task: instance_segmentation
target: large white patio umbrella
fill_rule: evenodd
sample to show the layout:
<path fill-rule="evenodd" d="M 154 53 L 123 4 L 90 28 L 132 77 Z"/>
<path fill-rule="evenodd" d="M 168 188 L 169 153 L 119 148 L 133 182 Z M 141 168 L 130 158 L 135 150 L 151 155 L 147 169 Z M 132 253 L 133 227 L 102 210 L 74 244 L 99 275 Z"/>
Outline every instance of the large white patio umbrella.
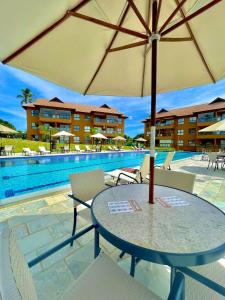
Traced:
<path fill-rule="evenodd" d="M 84 94 L 127 96 L 142 96 L 151 95 L 151 124 L 150 169 L 151 177 L 149 193 L 150 204 L 153 202 L 155 139 L 156 91 L 161 92 L 185 88 L 216 81 L 224 77 L 225 71 L 225 0 L 121 0 L 113 1 L 75 0 L 46 1 L 26 0 L 17 1 L 1 0 L 0 5 L 0 57 L 1 61 L 29 72 Z M 159 79 L 157 84 L 157 73 Z"/>
<path fill-rule="evenodd" d="M 198 131 L 201 132 L 218 132 L 225 131 L 225 119 L 223 120 L 218 122 L 214 124 L 200 130 Z"/>
<path fill-rule="evenodd" d="M 112 140 L 119 141 L 126 141 L 126 138 L 119 136 L 115 136 L 117 137 L 112 138 Z"/>
<path fill-rule="evenodd" d="M 141 137 L 136 139 L 135 140 L 135 141 L 140 142 L 146 142 L 147 140 Z"/>
<path fill-rule="evenodd" d="M 100 133 L 96 133 L 98 134 L 91 135 L 91 138 L 102 139 L 109 139 L 107 137 Z"/>
<path fill-rule="evenodd" d="M 75 135 L 66 131 L 60 131 L 52 135 L 52 137 L 70 137 L 68 138 L 73 137 L 75 136 Z M 70 147 L 70 138 L 69 140 L 69 149 Z"/>

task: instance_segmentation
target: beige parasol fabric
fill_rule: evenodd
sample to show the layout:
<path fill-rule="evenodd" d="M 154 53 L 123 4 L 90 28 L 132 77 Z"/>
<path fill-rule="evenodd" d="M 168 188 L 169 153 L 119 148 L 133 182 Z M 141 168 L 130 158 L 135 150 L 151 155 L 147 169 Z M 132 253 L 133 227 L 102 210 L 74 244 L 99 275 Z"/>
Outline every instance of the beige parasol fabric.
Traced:
<path fill-rule="evenodd" d="M 96 133 L 98 134 L 91 135 L 91 138 L 104 139 L 109 139 L 107 137 L 100 133 Z"/>
<path fill-rule="evenodd" d="M 1 124 L 0 125 L 0 133 L 3 134 L 16 134 L 19 133 L 15 130 L 5 126 Z"/>
<path fill-rule="evenodd" d="M 0 60 L 4 62 L 61 85 L 82 93 L 101 95 L 138 96 L 150 95 L 151 83 L 151 45 L 144 45 L 119 51 L 107 51 L 111 41 L 115 33 L 115 29 L 91 22 L 89 16 L 111 24 L 118 25 L 126 12 L 122 27 L 139 33 L 131 35 L 119 31 L 110 49 L 139 42 L 146 41 L 149 37 L 144 27 L 131 7 L 126 11 L 127 0 L 117 0 L 113 1 L 107 0 L 98 1 L 66 0 L 38 0 L 23 0 L 19 1 L 7 0 L 2 0 L 0 4 L 0 38 L 1 42 L 0 53 Z M 225 10 L 225 0 L 218 3 L 173 31 L 161 37 L 158 47 L 158 78 L 157 91 L 162 92 L 190 87 L 219 80 L 225 76 L 225 24 L 224 20 Z M 167 0 L 162 2 L 158 23 L 159 30 L 181 1 L 182 0 Z M 214 1 L 210 0 L 188 0 L 181 7 L 185 16 L 189 16 L 202 7 Z M 147 20 L 149 0 L 134 0 L 135 5 L 145 20 Z M 181 10 L 179 9 L 163 30 L 163 32 L 183 18 Z M 42 34 L 42 38 L 36 38 L 41 32 L 58 22 L 47 34 Z M 186 41 L 166 40 L 164 38 L 187 38 Z M 23 46 L 35 38 L 35 43 L 31 42 L 24 48 Z M 17 55 L 10 56 L 18 50 Z M 83 15 L 88 16 L 85 20 Z M 92 80 L 97 71 L 96 77 Z"/>
<path fill-rule="evenodd" d="M 126 141 L 126 138 L 119 136 L 114 137 L 112 140 L 119 141 Z"/>
<path fill-rule="evenodd" d="M 200 130 L 198 131 L 201 132 L 218 132 L 225 131 L 225 120 L 221 120 L 223 121 L 220 121 L 214 124 Z"/>
<path fill-rule="evenodd" d="M 136 139 L 135 140 L 135 141 L 140 142 L 146 142 L 147 140 L 141 137 Z"/>
<path fill-rule="evenodd" d="M 75 136 L 75 135 L 66 131 L 59 131 L 61 132 L 57 132 L 57 133 L 52 135 L 52 137 L 66 137 L 66 136 L 70 137 Z"/>

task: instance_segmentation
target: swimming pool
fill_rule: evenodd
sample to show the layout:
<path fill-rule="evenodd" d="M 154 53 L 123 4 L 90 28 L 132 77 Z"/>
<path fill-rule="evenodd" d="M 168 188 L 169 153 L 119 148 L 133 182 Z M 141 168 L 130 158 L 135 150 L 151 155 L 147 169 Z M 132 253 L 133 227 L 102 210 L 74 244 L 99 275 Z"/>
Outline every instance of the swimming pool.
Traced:
<path fill-rule="evenodd" d="M 69 174 L 101 168 L 105 171 L 109 171 L 120 168 L 127 167 L 134 167 L 140 165 L 144 156 L 148 151 L 140 151 L 135 152 L 103 153 L 56 155 L 52 156 L 27 157 L 15 158 L 0 158 L 0 180 L 1 184 L 0 189 L 0 199 L 17 196 L 33 192 L 65 185 L 69 183 Z M 174 160 L 190 157 L 196 154 L 191 152 L 175 152 Z M 156 164 L 159 164 L 163 162 L 167 153 L 165 152 L 161 152 L 157 154 Z"/>

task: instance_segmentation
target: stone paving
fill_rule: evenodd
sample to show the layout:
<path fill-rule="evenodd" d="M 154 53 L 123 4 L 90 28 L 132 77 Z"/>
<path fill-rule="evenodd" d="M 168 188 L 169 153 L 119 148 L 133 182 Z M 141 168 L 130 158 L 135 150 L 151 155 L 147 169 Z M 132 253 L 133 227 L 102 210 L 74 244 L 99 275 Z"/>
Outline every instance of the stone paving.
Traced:
<path fill-rule="evenodd" d="M 7 224 L 16 232 L 19 243 L 27 261 L 32 259 L 70 236 L 73 219 L 73 210 L 72 201 L 67 196 L 69 190 L 53 195 L 41 196 L 39 199 L 0 209 L 0 229 Z M 62 293 L 87 267 L 93 259 L 93 232 L 90 232 L 76 241 L 73 247 L 67 246 L 62 250 L 43 261 L 36 266 L 32 268 L 33 277 L 36 285 L 39 299 L 43 300 L 58 299 Z M 197 175 L 194 190 L 201 197 L 218 205 L 221 209 L 225 210 L 225 170 L 220 170 L 206 169 L 207 162 L 200 160 L 199 155 L 190 159 L 174 162 L 171 169 L 194 173 Z M 145 262 L 141 262 L 138 266 L 135 278 L 145 285 L 152 289 L 164 299 L 167 297 L 169 286 L 169 271 L 162 276 L 159 266 Z M 80 209 L 78 219 L 78 230 L 79 230 L 90 224 L 90 216 L 88 211 L 79 205 Z M 113 259 L 118 260 L 119 251 L 106 241 L 101 238 L 101 246 L 105 253 L 111 256 Z M 130 258 L 126 256 L 119 263 L 124 269 L 129 270 Z M 153 272 L 155 276 L 150 276 Z M 160 288 L 163 284 L 164 288 Z"/>

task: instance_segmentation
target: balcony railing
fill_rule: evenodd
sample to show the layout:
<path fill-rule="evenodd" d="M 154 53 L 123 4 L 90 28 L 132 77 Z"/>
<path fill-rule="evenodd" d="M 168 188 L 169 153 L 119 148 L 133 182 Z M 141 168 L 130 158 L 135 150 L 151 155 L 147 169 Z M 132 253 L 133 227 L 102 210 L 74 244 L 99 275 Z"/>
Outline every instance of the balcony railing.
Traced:
<path fill-rule="evenodd" d="M 172 137 L 175 135 L 172 133 L 161 133 L 156 135 L 158 137 Z"/>
<path fill-rule="evenodd" d="M 40 117 L 44 118 L 48 118 L 61 119 L 65 119 L 70 120 L 71 116 L 70 115 L 62 114 L 51 114 L 44 113 L 40 114 Z"/>
<path fill-rule="evenodd" d="M 198 118 L 198 122 L 200 123 L 209 122 L 216 122 L 221 120 L 221 117 L 207 117 L 209 118 L 205 117 L 201 117 L 203 118 Z"/>
<path fill-rule="evenodd" d="M 114 124 L 118 124 L 123 123 L 118 121 L 119 120 L 107 119 L 99 119 L 95 118 L 94 121 L 97 123 L 107 123 Z"/>

